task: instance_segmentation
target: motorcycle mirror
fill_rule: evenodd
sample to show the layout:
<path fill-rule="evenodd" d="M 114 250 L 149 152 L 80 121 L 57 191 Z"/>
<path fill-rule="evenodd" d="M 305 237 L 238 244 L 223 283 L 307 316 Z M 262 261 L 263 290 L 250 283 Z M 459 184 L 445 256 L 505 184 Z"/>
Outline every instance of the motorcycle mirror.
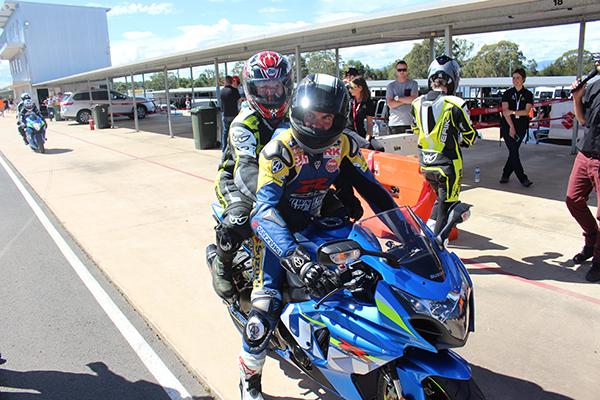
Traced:
<path fill-rule="evenodd" d="M 382 252 L 364 250 L 356 241 L 349 239 L 343 239 L 325 243 L 318 248 L 317 253 L 317 261 L 323 265 L 332 266 L 345 264 L 349 264 L 357 260 L 361 257 L 365 255 L 384 258 L 388 264 L 393 268 L 398 268 L 399 266 L 398 259 L 390 254 Z"/>

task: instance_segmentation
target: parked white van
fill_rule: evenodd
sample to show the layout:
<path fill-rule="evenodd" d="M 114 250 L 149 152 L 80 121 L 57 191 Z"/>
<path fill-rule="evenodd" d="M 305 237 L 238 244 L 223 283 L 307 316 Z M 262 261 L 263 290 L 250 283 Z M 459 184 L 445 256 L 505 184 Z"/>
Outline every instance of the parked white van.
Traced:
<path fill-rule="evenodd" d="M 75 119 L 79 124 L 87 124 L 92 114 L 92 105 L 101 104 L 109 105 L 108 92 L 106 89 L 91 89 L 92 99 L 90 103 L 90 91 L 81 91 L 73 93 L 60 103 L 60 114 L 63 119 Z M 113 113 L 115 116 L 122 115 L 133 117 L 133 98 L 119 92 L 110 90 L 112 109 L 109 109 L 109 113 Z M 148 113 L 152 113 L 155 109 L 155 105 L 152 100 L 145 98 L 136 96 L 136 103 L 138 118 L 144 118 Z"/>

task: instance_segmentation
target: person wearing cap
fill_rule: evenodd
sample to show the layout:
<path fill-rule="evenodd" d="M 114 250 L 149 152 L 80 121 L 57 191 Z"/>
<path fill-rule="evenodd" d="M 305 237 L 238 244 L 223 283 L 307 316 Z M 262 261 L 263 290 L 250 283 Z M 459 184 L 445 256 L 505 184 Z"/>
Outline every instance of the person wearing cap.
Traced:
<path fill-rule="evenodd" d="M 238 103 L 238 110 L 240 110 L 244 101 L 246 101 L 246 98 L 243 86 L 241 83 L 240 79 L 238 76 L 234 76 L 233 75 L 232 80 L 233 81 L 232 86 L 237 89 L 239 93 L 241 98 L 240 103 Z"/>
<path fill-rule="evenodd" d="M 399 61 L 396 65 L 396 69 L 398 78 L 387 86 L 386 95 L 386 99 L 390 112 L 388 127 L 388 134 L 398 134 L 405 133 L 411 126 L 412 121 L 411 110 L 411 102 L 416 99 L 418 95 L 418 86 L 416 81 L 407 78 L 407 65 L 405 61 Z"/>
<path fill-rule="evenodd" d="M 361 76 L 359 72 L 356 68 L 352 67 L 351 67 L 346 70 L 344 79 L 343 81 L 345 85 L 347 90 L 351 93 L 350 90 L 351 83 L 353 79 L 357 76 Z M 352 94 L 350 94 L 351 96 L 352 98 Z"/>

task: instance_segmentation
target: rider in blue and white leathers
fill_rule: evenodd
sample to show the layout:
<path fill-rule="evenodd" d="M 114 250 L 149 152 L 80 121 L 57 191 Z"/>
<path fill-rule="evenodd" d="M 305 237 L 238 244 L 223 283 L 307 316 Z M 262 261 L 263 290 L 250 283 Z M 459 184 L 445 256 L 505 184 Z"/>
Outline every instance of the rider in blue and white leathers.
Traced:
<path fill-rule="evenodd" d="M 266 355 L 266 347 L 283 307 L 280 289 L 286 270 L 297 275 L 315 297 L 323 296 L 335 287 L 337 279 L 331 270 L 312 260 L 310 254 L 296 242 L 285 216 L 290 208 L 307 220 L 312 216 L 318 216 L 331 186 L 335 185 L 342 203 L 350 208 L 351 218 L 359 219 L 363 210 L 351 191 L 353 186 L 377 213 L 396 207 L 392 196 L 374 177 L 354 140 L 343 133 L 348 111 L 349 95 L 342 81 L 332 76 L 321 74 L 309 74 L 299 85 L 292 104 L 291 113 L 292 128 L 281 133 L 267 144 L 260 154 L 256 212 L 252 219 L 252 227 L 256 234 L 253 240 L 254 285 L 251 298 L 252 308 L 243 334 L 244 342 L 239 358 L 242 399 L 262 399 L 260 378 Z"/>

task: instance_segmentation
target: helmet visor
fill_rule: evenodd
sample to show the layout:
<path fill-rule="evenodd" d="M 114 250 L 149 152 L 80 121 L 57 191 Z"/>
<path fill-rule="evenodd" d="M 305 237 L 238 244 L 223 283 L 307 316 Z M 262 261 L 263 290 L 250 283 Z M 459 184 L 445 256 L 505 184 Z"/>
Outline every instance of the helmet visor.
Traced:
<path fill-rule="evenodd" d="M 290 85 L 291 81 L 289 77 L 283 77 L 285 78 L 269 79 L 254 79 L 246 82 L 247 90 L 246 94 L 251 96 L 255 102 L 259 103 L 267 108 L 272 108 L 281 106 L 285 101 L 291 97 L 292 90 Z"/>

